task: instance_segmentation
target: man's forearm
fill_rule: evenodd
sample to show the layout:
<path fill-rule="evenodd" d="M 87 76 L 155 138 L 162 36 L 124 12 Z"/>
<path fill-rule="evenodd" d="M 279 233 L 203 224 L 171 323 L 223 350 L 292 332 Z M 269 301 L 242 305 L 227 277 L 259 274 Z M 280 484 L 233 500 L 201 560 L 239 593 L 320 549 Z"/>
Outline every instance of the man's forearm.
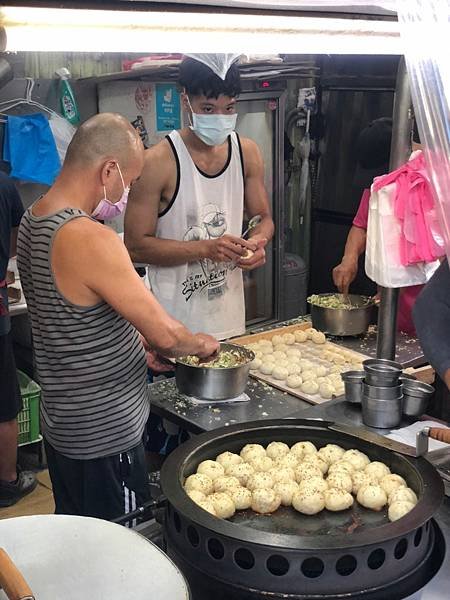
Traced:
<path fill-rule="evenodd" d="M 269 214 L 262 219 L 261 223 L 252 230 L 249 235 L 249 239 L 255 240 L 265 239 L 269 242 L 272 238 L 274 233 L 274 224 L 272 219 Z"/>
<path fill-rule="evenodd" d="M 345 247 L 344 251 L 344 255 L 343 259 L 355 260 L 358 261 L 360 255 L 364 253 L 366 247 L 366 243 L 367 235 L 366 230 L 358 227 L 352 226 L 349 233 Z"/>
<path fill-rule="evenodd" d="M 130 254 L 132 261 L 136 263 L 144 263 L 165 266 L 176 266 L 197 261 L 206 257 L 205 241 L 190 241 L 186 242 L 174 240 L 162 239 L 150 236 L 144 237 L 139 246 L 134 246 L 125 234 L 125 244 Z"/>

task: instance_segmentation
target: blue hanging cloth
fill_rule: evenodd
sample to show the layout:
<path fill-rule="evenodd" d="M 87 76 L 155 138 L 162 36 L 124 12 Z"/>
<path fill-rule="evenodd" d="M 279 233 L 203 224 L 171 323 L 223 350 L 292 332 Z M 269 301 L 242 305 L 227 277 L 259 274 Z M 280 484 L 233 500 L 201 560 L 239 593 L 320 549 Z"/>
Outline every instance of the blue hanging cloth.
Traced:
<path fill-rule="evenodd" d="M 3 159 L 11 164 L 10 176 L 20 180 L 52 185 L 61 168 L 61 164 L 52 132 L 47 118 L 41 112 L 29 115 L 15 116 L 8 116 L 5 134 L 3 152 Z"/>

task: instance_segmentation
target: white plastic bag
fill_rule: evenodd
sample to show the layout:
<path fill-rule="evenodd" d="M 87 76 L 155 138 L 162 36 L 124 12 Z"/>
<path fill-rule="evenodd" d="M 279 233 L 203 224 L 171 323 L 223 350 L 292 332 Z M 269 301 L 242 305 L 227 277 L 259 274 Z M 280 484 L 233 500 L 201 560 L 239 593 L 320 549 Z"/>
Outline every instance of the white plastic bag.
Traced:
<path fill-rule="evenodd" d="M 367 236 L 365 262 L 365 269 L 368 277 L 382 287 L 391 288 L 398 288 L 424 284 L 430 279 L 440 264 L 439 260 L 429 263 L 422 262 L 406 266 L 401 264 L 400 251 L 400 245 L 402 233 L 401 221 L 395 216 L 394 207 L 396 188 L 396 184 L 392 183 L 376 191 L 372 190 L 369 205 Z"/>
<path fill-rule="evenodd" d="M 234 62 L 240 58 L 241 54 L 218 54 L 185 54 L 185 55 L 205 64 L 207 66 L 224 81 L 229 69 Z"/>
<path fill-rule="evenodd" d="M 49 120 L 49 125 L 53 135 L 58 153 L 62 164 L 64 161 L 68 146 L 72 138 L 76 131 L 76 128 L 68 122 L 65 118 L 52 114 Z"/>

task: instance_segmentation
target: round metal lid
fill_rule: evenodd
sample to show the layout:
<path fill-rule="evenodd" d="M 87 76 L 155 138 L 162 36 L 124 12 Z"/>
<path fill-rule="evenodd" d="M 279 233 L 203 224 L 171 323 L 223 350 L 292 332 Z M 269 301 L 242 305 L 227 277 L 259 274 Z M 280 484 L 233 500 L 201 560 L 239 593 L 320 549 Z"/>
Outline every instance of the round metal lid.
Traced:
<path fill-rule="evenodd" d="M 66 600 L 78 600 L 82 598 L 107 598 L 111 600 L 129 598 L 136 600 L 188 600 L 190 596 L 184 577 L 171 560 L 156 546 L 138 534 L 121 526 L 94 518 L 60 515 L 39 515 L 0 520 L 0 545 L 5 549 L 22 573 L 37 598 L 47 599 L 62 598 Z M 0 589 L 0 600 L 6 597 Z"/>

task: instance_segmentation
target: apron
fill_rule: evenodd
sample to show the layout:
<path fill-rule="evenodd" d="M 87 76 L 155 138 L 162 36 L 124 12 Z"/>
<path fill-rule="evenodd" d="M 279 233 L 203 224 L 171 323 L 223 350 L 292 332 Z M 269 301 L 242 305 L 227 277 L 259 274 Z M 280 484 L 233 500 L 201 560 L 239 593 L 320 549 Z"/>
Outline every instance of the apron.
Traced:
<path fill-rule="evenodd" d="M 6 280 L 0 280 L 0 336 L 8 334 L 10 330 L 10 321 L 8 309 L 8 302 L 7 291 Z"/>

